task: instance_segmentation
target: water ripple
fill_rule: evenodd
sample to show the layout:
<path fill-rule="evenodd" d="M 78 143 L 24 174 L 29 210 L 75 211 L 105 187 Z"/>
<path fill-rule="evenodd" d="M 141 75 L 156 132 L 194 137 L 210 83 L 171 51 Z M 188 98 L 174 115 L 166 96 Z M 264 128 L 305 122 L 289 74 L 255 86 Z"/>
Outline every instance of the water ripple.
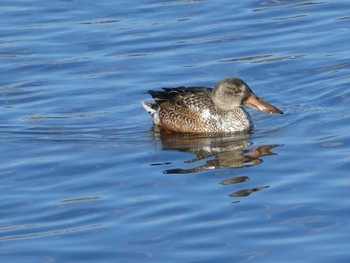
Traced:
<path fill-rule="evenodd" d="M 314 262 L 347 262 L 349 241 L 347 217 L 349 202 L 348 179 L 350 138 L 348 134 L 350 92 L 349 63 L 349 1 L 294 1 L 272 0 L 248 1 L 210 1 L 196 0 L 131 2 L 126 0 L 93 2 L 69 1 L 42 4 L 39 0 L 28 1 L 4 0 L 1 8 L 0 79 L 0 155 L 1 229 L 2 252 L 0 258 L 2 262 L 146 262 L 245 262 L 254 261 L 269 262 L 300 261 L 300 254 Z M 203 85 L 213 87 L 221 78 L 235 76 L 244 79 L 255 92 L 268 101 L 281 107 L 286 114 L 279 116 L 266 115 L 250 111 L 256 128 L 250 135 L 222 137 L 156 134 L 152 131 L 150 118 L 140 105 L 140 101 L 149 99 L 146 90 L 167 87 Z"/>

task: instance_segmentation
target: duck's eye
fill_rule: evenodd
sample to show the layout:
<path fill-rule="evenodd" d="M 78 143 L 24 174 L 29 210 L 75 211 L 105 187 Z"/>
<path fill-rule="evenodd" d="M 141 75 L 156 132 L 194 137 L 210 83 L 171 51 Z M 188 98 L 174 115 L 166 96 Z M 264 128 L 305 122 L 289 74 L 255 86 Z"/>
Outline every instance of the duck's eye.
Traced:
<path fill-rule="evenodd" d="M 225 89 L 224 93 L 227 95 L 231 95 L 236 96 L 242 93 L 242 88 L 239 86 L 232 86 L 230 87 L 226 89 Z"/>
<path fill-rule="evenodd" d="M 235 94 L 237 94 L 241 93 L 242 89 L 241 91 L 241 87 L 236 86 L 233 90 Z"/>

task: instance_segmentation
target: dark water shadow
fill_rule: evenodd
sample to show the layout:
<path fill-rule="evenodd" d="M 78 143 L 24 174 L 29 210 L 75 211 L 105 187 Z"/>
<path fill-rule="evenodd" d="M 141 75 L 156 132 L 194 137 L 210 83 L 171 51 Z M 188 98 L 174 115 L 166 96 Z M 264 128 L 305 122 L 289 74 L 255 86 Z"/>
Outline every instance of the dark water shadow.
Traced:
<path fill-rule="evenodd" d="M 174 134 L 154 133 L 155 139 L 160 143 L 163 150 L 172 150 L 195 154 L 195 157 L 184 162 L 184 167 L 164 170 L 163 173 L 168 174 L 189 174 L 218 169 L 230 169 L 250 167 L 263 163 L 262 157 L 277 155 L 271 150 L 282 145 L 275 144 L 271 145 L 263 145 L 252 147 L 253 143 L 249 134 L 221 135 L 200 135 Z M 229 197 L 243 197 L 270 187 L 268 186 L 259 186 L 252 188 L 244 189 L 231 193 Z M 240 176 L 226 179 L 219 184 L 223 185 L 237 185 L 251 180 L 248 176 Z M 185 168 L 185 166 L 193 166 L 190 168 Z"/>

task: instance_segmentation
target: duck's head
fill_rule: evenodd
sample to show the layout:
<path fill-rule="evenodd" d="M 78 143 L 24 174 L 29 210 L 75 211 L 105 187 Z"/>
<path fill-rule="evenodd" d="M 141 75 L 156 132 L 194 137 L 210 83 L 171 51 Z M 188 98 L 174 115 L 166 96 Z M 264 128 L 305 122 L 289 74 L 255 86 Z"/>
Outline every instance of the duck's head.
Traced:
<path fill-rule="evenodd" d="M 242 80 L 238 78 L 227 78 L 222 80 L 217 84 L 213 90 L 212 95 L 212 99 L 216 107 L 223 110 L 231 110 L 237 107 L 244 105 L 249 107 L 266 113 L 283 114 L 283 112 L 276 107 L 266 102 L 253 93 L 253 92 L 246 83 Z"/>

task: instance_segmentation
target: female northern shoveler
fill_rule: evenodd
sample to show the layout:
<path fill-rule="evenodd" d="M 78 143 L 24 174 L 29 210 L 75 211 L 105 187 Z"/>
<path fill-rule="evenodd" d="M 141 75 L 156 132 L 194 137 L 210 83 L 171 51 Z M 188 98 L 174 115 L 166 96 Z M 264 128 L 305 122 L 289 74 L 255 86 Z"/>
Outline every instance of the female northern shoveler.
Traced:
<path fill-rule="evenodd" d="M 256 96 L 244 81 L 238 78 L 226 78 L 218 83 L 214 89 L 203 87 L 194 87 L 188 88 L 184 87 L 172 88 L 163 88 L 163 91 L 148 90 L 149 94 L 153 97 L 155 103 L 142 102 L 143 106 L 152 117 L 155 125 L 159 126 L 160 129 L 168 132 L 191 133 L 224 133 L 246 131 L 251 130 L 253 125 L 250 116 L 242 107 L 243 105 L 268 113 L 276 113 L 283 114 L 282 111 Z"/>

